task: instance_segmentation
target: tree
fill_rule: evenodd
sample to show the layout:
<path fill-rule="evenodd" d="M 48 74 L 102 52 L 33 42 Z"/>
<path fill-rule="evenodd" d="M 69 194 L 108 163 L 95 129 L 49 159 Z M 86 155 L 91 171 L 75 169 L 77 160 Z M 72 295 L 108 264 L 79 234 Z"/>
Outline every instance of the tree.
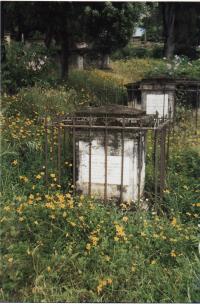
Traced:
<path fill-rule="evenodd" d="M 61 48 L 60 54 L 61 64 L 61 78 L 67 78 L 68 74 L 69 59 L 70 47 L 74 41 L 78 41 L 82 35 L 83 32 L 84 4 L 81 3 L 65 2 L 6 2 L 7 20 L 7 28 L 13 33 L 17 32 L 16 39 L 20 41 L 21 33 L 25 33 L 25 38 L 30 37 L 36 30 L 44 34 L 44 41 L 47 47 L 49 47 L 53 38 L 54 38 Z"/>
<path fill-rule="evenodd" d="M 144 11 L 140 25 L 145 28 L 146 32 L 147 39 L 148 41 L 157 42 L 163 41 L 163 28 L 162 19 L 160 13 L 159 4 L 156 2 L 147 2 L 144 7 Z"/>
<path fill-rule="evenodd" d="M 164 43 L 164 56 L 169 59 L 173 57 L 175 48 L 175 23 L 176 7 L 176 3 L 175 3 L 169 2 L 171 3 L 161 3 L 161 6 L 163 18 L 163 23 Z"/>
<path fill-rule="evenodd" d="M 199 3 L 180 3 L 177 9 L 175 23 L 175 53 L 178 55 L 185 55 L 191 58 L 195 58 L 197 55 L 196 48 L 200 43 L 200 7 Z"/>
<path fill-rule="evenodd" d="M 168 58 L 172 58 L 174 54 L 186 55 L 190 57 L 194 57 L 196 52 L 196 46 L 199 44 L 200 40 L 199 36 L 200 32 L 200 8 L 198 3 L 190 3 L 167 2 L 159 4 L 162 12 L 163 20 L 164 47 L 164 56 Z"/>
<path fill-rule="evenodd" d="M 76 42 L 92 42 L 95 50 L 102 54 L 104 58 L 117 48 L 125 46 L 132 34 L 134 25 L 138 18 L 142 5 L 137 3 L 132 3 L 90 2 L 6 2 L 8 26 L 10 30 L 16 33 L 19 40 L 22 32 L 25 33 L 25 38 L 30 37 L 36 30 L 44 34 L 44 41 L 47 47 L 49 47 L 53 38 L 55 39 L 56 43 L 60 45 L 61 73 L 61 78 L 67 78 L 68 74 L 70 50 Z"/>
<path fill-rule="evenodd" d="M 138 3 L 112 2 L 96 2 L 86 6 L 87 22 L 87 30 L 88 36 L 94 47 L 96 51 L 102 55 L 102 68 L 106 68 L 106 62 L 105 58 L 113 51 L 120 48 L 124 47 L 130 40 L 133 30 L 134 26 L 138 20 L 142 9 L 142 4 Z"/>

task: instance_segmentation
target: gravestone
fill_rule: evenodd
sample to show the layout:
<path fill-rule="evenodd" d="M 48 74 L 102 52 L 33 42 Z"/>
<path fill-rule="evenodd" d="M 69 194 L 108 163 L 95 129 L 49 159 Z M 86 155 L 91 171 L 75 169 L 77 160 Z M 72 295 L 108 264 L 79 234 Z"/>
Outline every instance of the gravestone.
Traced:
<path fill-rule="evenodd" d="M 146 111 L 146 114 L 154 114 L 158 113 L 158 117 L 172 118 L 174 114 L 175 100 L 175 92 L 176 86 L 175 82 L 168 79 L 160 78 L 156 79 L 146 79 L 142 80 L 140 84 L 141 98 L 142 109 Z"/>
<path fill-rule="evenodd" d="M 105 190 L 107 199 L 121 200 L 126 201 L 135 201 L 143 195 L 145 179 L 145 162 L 146 140 L 146 131 L 138 128 L 140 124 L 146 122 L 151 118 L 145 116 L 145 112 L 138 110 L 129 108 L 125 106 L 110 106 L 94 108 L 89 107 L 81 111 L 76 112 L 76 116 L 85 121 L 90 120 L 93 127 L 80 129 L 76 137 L 76 169 L 77 173 L 76 180 L 76 189 L 87 196 L 89 187 L 91 190 L 90 194 L 100 198 L 105 198 Z M 126 129 L 128 125 L 129 128 L 133 127 L 133 129 Z"/>

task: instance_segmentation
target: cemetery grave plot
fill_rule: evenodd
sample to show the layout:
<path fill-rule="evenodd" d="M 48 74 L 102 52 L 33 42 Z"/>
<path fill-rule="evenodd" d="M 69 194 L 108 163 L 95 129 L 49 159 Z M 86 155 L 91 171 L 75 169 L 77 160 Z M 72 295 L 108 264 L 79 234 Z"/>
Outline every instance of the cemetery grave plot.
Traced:
<path fill-rule="evenodd" d="M 70 141 L 72 164 L 72 168 L 71 172 L 72 176 L 74 193 L 82 194 L 96 197 L 108 202 L 108 200 L 134 202 L 141 200 L 144 196 L 146 161 L 147 135 L 150 131 L 153 143 L 152 156 L 152 164 L 154 173 L 154 194 L 156 198 L 162 197 L 165 182 L 166 160 L 168 148 L 168 138 L 167 133 L 169 129 L 169 119 L 164 120 L 155 115 L 146 115 L 145 111 L 131 108 L 126 106 L 114 105 L 97 107 L 87 107 L 75 112 L 71 115 L 59 116 L 45 123 L 46 136 L 45 145 L 46 179 L 47 185 L 49 182 L 49 172 L 53 170 L 57 173 L 59 185 L 64 186 L 66 175 L 64 168 L 64 164 L 66 159 L 66 146 L 70 144 L 65 142 L 68 137 Z"/>

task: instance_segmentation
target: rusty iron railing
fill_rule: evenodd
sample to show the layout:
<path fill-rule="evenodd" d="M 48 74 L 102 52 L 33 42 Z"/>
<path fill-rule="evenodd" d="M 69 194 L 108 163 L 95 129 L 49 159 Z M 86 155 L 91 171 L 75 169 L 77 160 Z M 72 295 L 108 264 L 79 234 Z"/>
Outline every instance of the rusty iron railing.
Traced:
<path fill-rule="evenodd" d="M 88 195 L 91 196 L 92 190 L 92 163 L 91 159 L 92 155 L 92 136 L 95 136 L 95 132 L 101 131 L 104 137 L 104 145 L 105 159 L 104 170 L 105 174 L 104 187 L 104 200 L 107 201 L 108 197 L 108 141 L 109 135 L 113 132 L 117 132 L 121 134 L 121 170 L 120 201 L 123 201 L 124 166 L 124 140 L 126 132 L 132 133 L 137 135 L 138 147 L 138 166 L 137 170 L 138 182 L 138 201 L 141 197 L 141 179 L 142 140 L 142 136 L 148 132 L 151 132 L 153 140 L 153 149 L 152 162 L 154 178 L 154 195 L 156 200 L 163 197 L 163 191 L 165 187 L 165 180 L 167 156 L 169 153 L 169 140 L 170 120 L 168 119 L 159 118 L 154 115 L 145 115 L 133 117 L 125 115 L 115 117 L 101 114 L 98 116 L 94 116 L 90 113 L 87 115 L 75 115 L 75 116 L 68 114 L 64 116 L 57 116 L 50 120 L 49 118 L 45 118 L 45 151 L 46 184 L 49 185 L 49 169 L 56 168 L 58 181 L 59 185 L 62 185 L 62 181 L 65 176 L 64 167 L 64 163 L 67 158 L 66 151 L 66 139 L 68 135 L 68 148 L 71 148 L 68 159 L 72 159 L 72 171 L 71 171 L 73 186 L 73 191 L 76 195 L 77 168 L 78 158 L 76 146 L 80 133 L 83 131 L 88 135 L 89 145 L 89 170 Z"/>

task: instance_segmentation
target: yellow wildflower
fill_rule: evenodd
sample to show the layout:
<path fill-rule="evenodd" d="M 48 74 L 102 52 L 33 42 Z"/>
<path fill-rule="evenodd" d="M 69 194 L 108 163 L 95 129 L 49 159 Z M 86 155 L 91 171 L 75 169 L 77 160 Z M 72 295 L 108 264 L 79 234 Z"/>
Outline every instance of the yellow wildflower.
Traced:
<path fill-rule="evenodd" d="M 24 182 L 27 183 L 28 182 L 28 178 L 25 176 L 19 176 L 19 179 Z"/>
<path fill-rule="evenodd" d="M 49 265 L 47 268 L 48 273 L 49 272 L 51 271 L 51 267 Z"/>
<path fill-rule="evenodd" d="M 16 160 L 14 160 L 11 162 L 13 166 L 16 166 L 18 163 L 18 161 Z"/>
<path fill-rule="evenodd" d="M 177 255 L 178 254 L 174 251 L 176 250 L 172 250 L 170 253 L 171 257 L 176 257 Z"/>
<path fill-rule="evenodd" d="M 93 246 L 96 246 L 99 239 L 97 236 L 93 235 L 89 236 L 89 238 Z"/>
<path fill-rule="evenodd" d="M 122 219 L 125 223 L 128 222 L 128 217 L 126 216 L 125 215 Z"/>
<path fill-rule="evenodd" d="M 134 266 L 132 266 L 131 269 L 132 272 L 136 272 L 136 267 Z"/>
<path fill-rule="evenodd" d="M 35 178 L 39 180 L 43 177 L 39 174 L 38 175 L 37 174 Z"/>
<path fill-rule="evenodd" d="M 55 178 L 55 174 L 51 173 L 53 174 L 50 174 L 50 177 Z"/>
<path fill-rule="evenodd" d="M 8 257 L 8 262 L 11 263 L 13 262 L 13 258 L 11 256 L 9 259 Z"/>
<path fill-rule="evenodd" d="M 200 207 L 200 203 L 195 203 L 193 204 L 191 205 L 193 206 Z"/>
<path fill-rule="evenodd" d="M 107 255 L 104 257 L 106 261 L 110 261 L 111 258 Z"/>
<path fill-rule="evenodd" d="M 86 249 L 89 251 L 91 248 L 91 244 L 89 243 L 86 244 Z"/>
<path fill-rule="evenodd" d="M 117 224 L 116 225 L 115 227 L 116 231 L 116 235 L 119 237 L 124 237 L 125 235 L 124 229 L 123 226 L 121 226 Z"/>
<path fill-rule="evenodd" d="M 73 227 L 77 226 L 75 225 L 77 224 L 71 221 L 69 221 L 69 224 Z"/>
<path fill-rule="evenodd" d="M 176 218 L 174 216 L 171 222 L 171 224 L 174 228 L 176 226 L 177 222 Z"/>

